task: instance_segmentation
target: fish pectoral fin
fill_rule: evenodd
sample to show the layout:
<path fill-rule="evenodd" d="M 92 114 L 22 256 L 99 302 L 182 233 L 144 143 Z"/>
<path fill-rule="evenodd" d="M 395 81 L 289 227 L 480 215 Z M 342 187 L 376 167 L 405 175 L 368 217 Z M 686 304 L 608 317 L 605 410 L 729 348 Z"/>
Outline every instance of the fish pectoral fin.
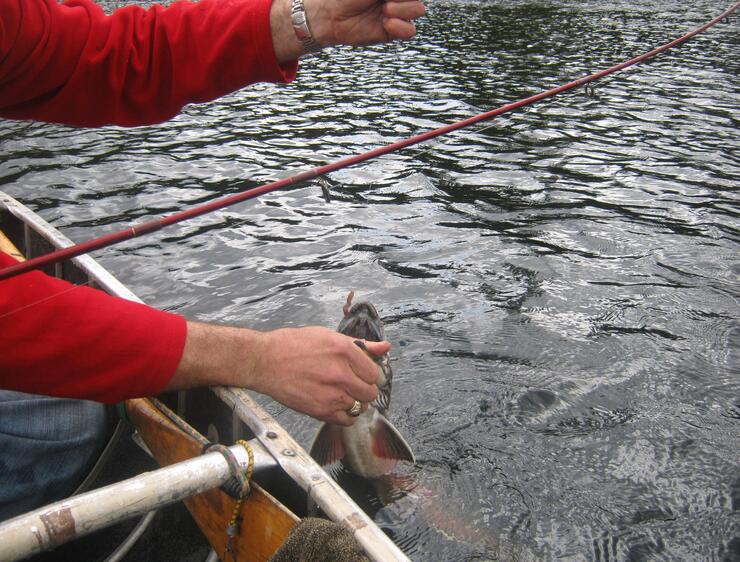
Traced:
<path fill-rule="evenodd" d="M 345 456 L 345 449 L 341 433 L 340 427 L 332 424 L 324 423 L 316 436 L 310 450 L 310 455 L 316 462 L 322 466 L 331 464 L 341 459 Z"/>
<path fill-rule="evenodd" d="M 372 442 L 372 450 L 375 455 L 382 458 L 401 460 L 415 463 L 415 457 L 410 447 L 401 434 L 389 420 L 382 415 L 378 415 L 371 430 Z"/>

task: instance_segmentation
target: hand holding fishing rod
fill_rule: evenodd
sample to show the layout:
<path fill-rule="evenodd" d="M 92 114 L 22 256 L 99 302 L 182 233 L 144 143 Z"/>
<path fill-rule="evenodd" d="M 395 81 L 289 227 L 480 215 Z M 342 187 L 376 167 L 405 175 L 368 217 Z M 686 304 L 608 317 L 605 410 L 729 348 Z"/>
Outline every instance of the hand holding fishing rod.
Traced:
<path fill-rule="evenodd" d="M 424 15 L 425 9 L 421 0 L 389 0 L 384 2 L 379 0 L 274 0 L 270 13 L 271 27 L 276 56 L 281 63 L 290 61 L 302 55 L 333 45 L 344 45 L 361 46 L 415 37 L 416 29 L 413 21 Z"/>
<path fill-rule="evenodd" d="M 173 390 L 201 386 L 219 385 L 245 387 L 267 395 L 293 409 L 323 421 L 345 426 L 353 425 L 355 417 L 349 413 L 357 400 L 363 413 L 378 394 L 376 383 L 379 372 L 378 366 L 354 343 L 354 339 L 323 327 L 288 328 L 265 332 L 192 322 L 188 322 L 187 338 L 181 362 L 166 388 Z M 366 341 L 365 345 L 370 353 L 380 356 L 388 352 L 390 343 Z"/>

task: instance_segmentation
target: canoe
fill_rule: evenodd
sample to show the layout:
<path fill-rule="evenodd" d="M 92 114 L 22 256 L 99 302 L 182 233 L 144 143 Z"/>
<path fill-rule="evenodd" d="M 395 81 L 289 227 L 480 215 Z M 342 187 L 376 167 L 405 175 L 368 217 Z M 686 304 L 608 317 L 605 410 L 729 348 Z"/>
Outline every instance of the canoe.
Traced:
<path fill-rule="evenodd" d="M 380 561 L 409 559 L 267 411 L 244 388 L 217 387 L 131 400 L 119 405 L 110 427 L 112 436 L 98 463 L 73 497 L 0 524 L 0 560 L 16 560 L 35 555 L 37 559 L 124 559 L 170 560 L 175 559 L 208 559 L 267 560 L 280 547 L 313 505 L 320 515 L 349 530 L 369 559 Z M 0 249 L 22 260 L 72 245 L 70 240 L 20 202 L 0 191 Z M 82 256 L 44 268 L 46 273 L 76 284 L 86 284 L 120 298 L 142 302 L 90 256 Z M 232 481 L 236 467 L 243 471 L 249 462 L 248 448 L 255 462 L 249 495 L 241 503 L 220 486 Z M 204 453 L 203 439 L 223 446 Z M 236 512 L 238 525 L 229 532 L 228 527 Z M 183 503 L 191 516 L 184 515 Z"/>

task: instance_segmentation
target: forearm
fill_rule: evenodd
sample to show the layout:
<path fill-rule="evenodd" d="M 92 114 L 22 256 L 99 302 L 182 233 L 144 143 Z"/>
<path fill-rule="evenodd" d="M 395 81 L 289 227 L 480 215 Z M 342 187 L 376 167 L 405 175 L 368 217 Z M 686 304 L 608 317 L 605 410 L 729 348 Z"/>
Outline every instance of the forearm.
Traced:
<path fill-rule="evenodd" d="M 264 353 L 264 333 L 248 329 L 214 325 L 188 321 L 185 347 L 178 367 L 167 386 L 166 390 L 176 390 L 202 386 L 226 385 L 231 386 L 254 387 L 254 380 L 257 367 L 256 359 Z"/>

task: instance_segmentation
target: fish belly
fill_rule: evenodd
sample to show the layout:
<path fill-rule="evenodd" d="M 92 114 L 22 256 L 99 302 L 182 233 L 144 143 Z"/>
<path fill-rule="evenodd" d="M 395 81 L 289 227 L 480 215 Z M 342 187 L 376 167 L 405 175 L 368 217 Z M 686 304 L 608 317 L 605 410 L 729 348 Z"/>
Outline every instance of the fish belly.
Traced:
<path fill-rule="evenodd" d="M 373 419 L 378 413 L 371 408 L 357 420 L 353 426 L 342 429 L 345 451 L 345 461 L 354 473 L 367 478 L 379 477 L 391 471 L 397 465 L 397 460 L 380 457 L 374 453 L 373 436 Z"/>

